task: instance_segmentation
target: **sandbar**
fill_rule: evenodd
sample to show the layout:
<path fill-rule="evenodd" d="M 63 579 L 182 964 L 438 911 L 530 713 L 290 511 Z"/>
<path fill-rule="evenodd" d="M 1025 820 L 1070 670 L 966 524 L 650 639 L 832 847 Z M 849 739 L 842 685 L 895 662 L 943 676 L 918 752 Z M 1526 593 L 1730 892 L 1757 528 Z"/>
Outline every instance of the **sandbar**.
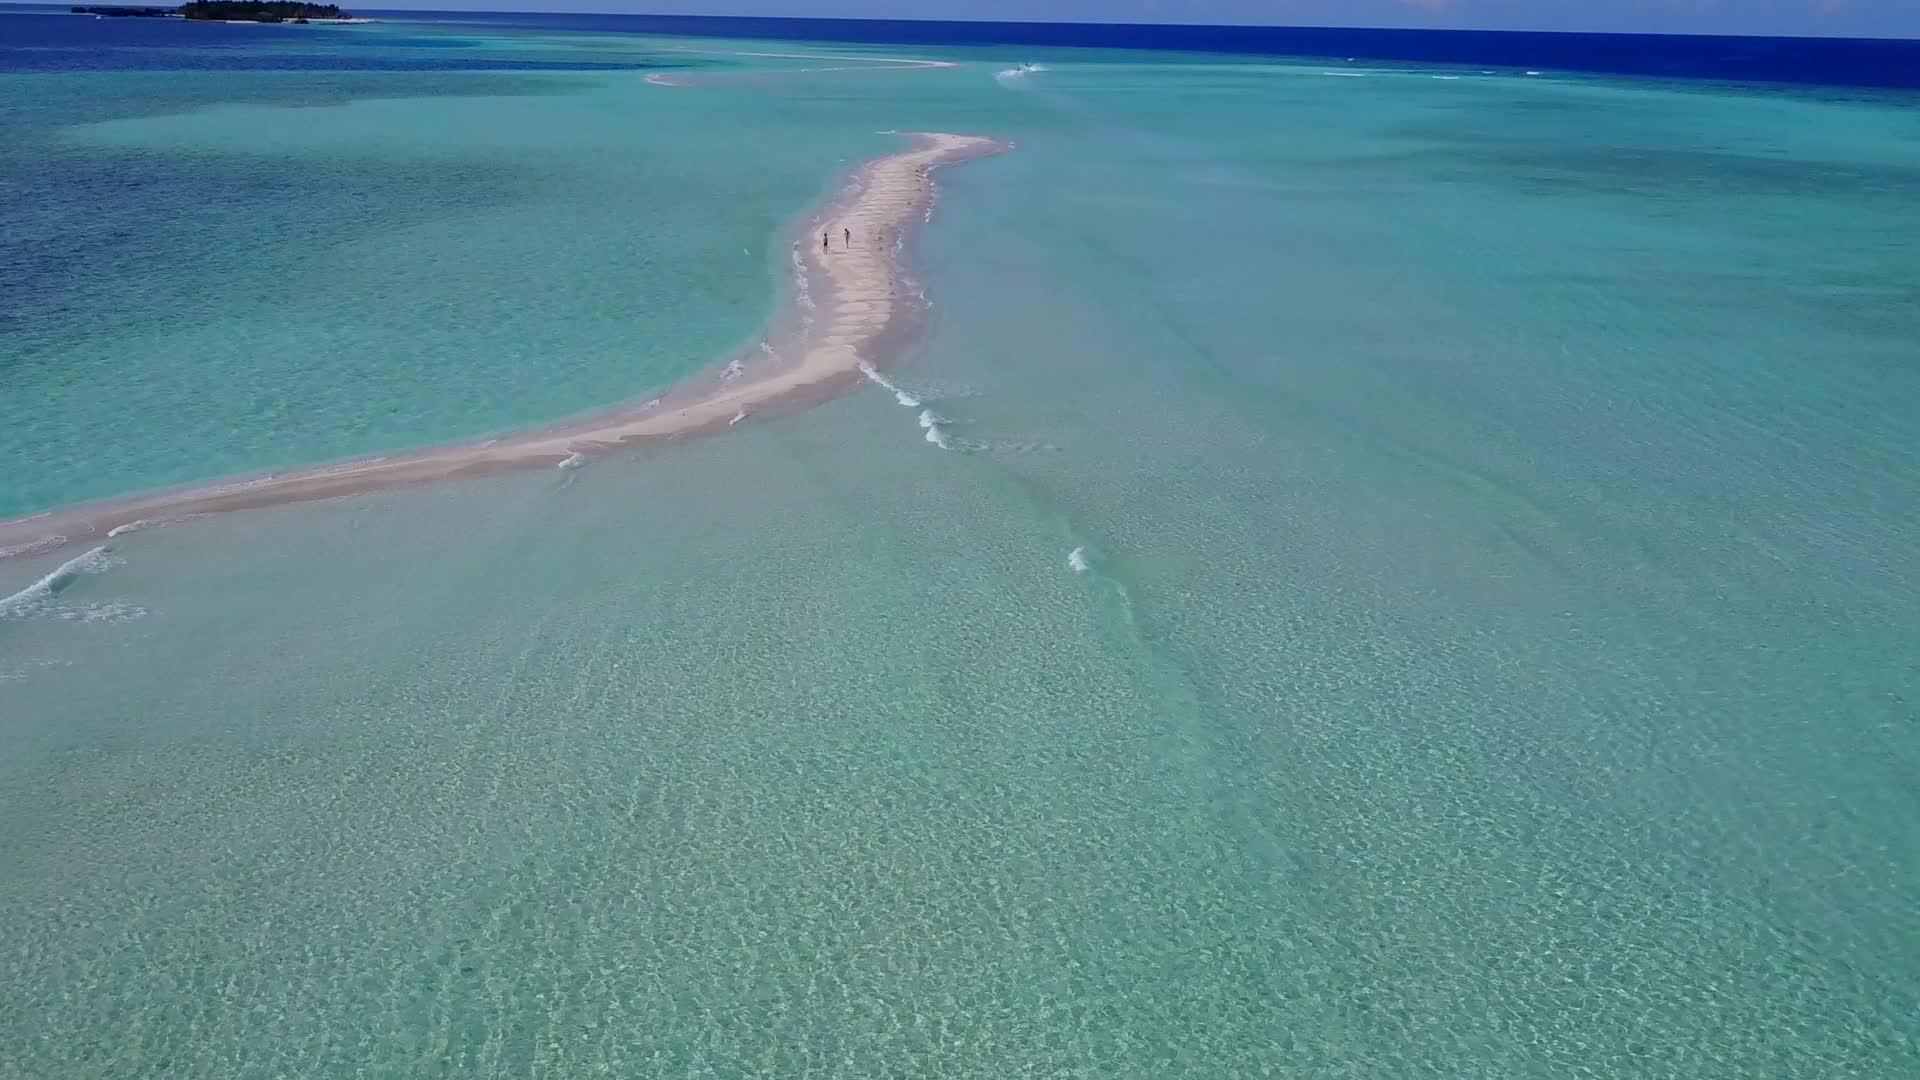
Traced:
<path fill-rule="evenodd" d="M 914 289 L 901 261 L 907 236 L 929 213 L 935 193 L 931 174 L 938 168 L 1005 151 L 1010 144 L 989 138 L 941 133 L 911 133 L 909 148 L 862 163 L 849 177 L 842 197 L 807 222 L 793 241 L 795 300 L 773 320 L 765 336 L 740 355 L 661 394 L 561 422 L 473 440 L 79 504 L 0 522 L 0 559 L 98 539 L 129 525 L 336 497 L 506 469 L 578 465 L 596 456 L 624 448 L 726 429 L 766 414 L 814 402 L 863 382 L 862 365 L 882 366 L 924 312 L 925 298 Z"/>

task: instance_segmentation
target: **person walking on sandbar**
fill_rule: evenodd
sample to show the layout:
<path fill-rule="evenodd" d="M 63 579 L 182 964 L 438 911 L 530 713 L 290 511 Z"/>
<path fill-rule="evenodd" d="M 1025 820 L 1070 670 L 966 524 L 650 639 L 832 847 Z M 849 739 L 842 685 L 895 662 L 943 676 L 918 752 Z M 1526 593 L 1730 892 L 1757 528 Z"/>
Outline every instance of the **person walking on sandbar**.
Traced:
<path fill-rule="evenodd" d="M 850 250 L 850 240 L 851 238 L 850 229 L 843 229 L 843 247 Z"/>
<path fill-rule="evenodd" d="M 823 252 L 830 250 L 830 232 L 823 231 L 823 237 L 822 246 Z"/>

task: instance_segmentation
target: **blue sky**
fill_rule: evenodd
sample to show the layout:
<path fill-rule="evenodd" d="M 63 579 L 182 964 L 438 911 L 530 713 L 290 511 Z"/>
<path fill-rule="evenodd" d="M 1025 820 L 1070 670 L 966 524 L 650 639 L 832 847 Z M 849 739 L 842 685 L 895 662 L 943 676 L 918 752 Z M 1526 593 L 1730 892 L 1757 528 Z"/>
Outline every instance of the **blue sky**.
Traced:
<path fill-rule="evenodd" d="M 896 18 L 924 18 L 1368 26 L 1852 36 L 1920 37 L 1920 0 L 409 0 L 385 0 L 364 6 L 509 10 L 536 10 Z"/>

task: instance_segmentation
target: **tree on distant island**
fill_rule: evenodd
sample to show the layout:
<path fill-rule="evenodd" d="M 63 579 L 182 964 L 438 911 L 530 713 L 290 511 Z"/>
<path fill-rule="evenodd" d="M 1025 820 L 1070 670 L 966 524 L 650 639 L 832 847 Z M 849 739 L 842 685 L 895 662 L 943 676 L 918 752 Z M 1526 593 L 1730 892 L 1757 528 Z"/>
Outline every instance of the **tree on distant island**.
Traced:
<path fill-rule="evenodd" d="M 70 9 L 74 13 L 114 17 L 168 17 L 177 15 L 188 20 L 205 21 L 246 21 L 268 23 L 294 22 L 303 23 L 311 19 L 340 19 L 349 17 L 335 5 L 294 2 L 287 0 L 192 0 L 178 8 L 109 6 L 75 6 Z"/>
<path fill-rule="evenodd" d="M 192 0 L 177 9 L 180 16 L 189 20 L 212 21 L 248 21 L 270 23 L 310 19 L 339 19 L 345 17 L 337 5 L 294 2 L 287 0 Z"/>

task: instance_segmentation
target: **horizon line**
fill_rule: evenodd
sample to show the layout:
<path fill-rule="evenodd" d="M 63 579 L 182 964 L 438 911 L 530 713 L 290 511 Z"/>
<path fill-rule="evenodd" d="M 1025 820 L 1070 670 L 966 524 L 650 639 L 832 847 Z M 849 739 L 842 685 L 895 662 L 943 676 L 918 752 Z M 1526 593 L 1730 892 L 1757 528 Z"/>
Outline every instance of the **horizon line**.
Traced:
<path fill-rule="evenodd" d="M 1138 29 L 1280 31 L 1376 34 L 1489 34 L 1523 36 L 1713 39 L 1779 41 L 1835 41 L 1920 43 L 1920 38 L 1899 35 L 1708 33 L 1703 32 L 1542 29 L 1484 27 L 1360 26 L 1306 23 L 1237 23 L 1030 19 L 996 19 L 936 18 L 907 15 L 880 17 L 833 15 L 760 15 L 594 10 L 548 10 L 447 7 L 372 7 L 355 5 L 355 10 L 367 14 L 578 16 L 673 20 L 812 23 L 1019 26 L 1075 28 L 1120 27 Z M 78 5 L 51 0 L 0 0 L 0 7 L 24 6 L 66 9 L 75 6 L 120 7 L 178 7 L 186 1 L 145 3 L 134 0 Z"/>

